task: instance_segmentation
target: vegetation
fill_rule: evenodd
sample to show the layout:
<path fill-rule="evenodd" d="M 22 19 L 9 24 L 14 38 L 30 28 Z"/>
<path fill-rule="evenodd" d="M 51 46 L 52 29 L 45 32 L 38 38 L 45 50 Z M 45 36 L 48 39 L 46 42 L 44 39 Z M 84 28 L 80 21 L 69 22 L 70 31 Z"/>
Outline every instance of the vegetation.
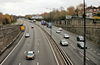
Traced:
<path fill-rule="evenodd" d="M 1 13 L 0 14 L 0 24 L 4 24 L 2 25 L 14 23 L 17 19 L 17 17 L 13 15 L 5 14 L 5 15 Z"/>
<path fill-rule="evenodd" d="M 54 10 L 48 13 L 46 12 L 42 14 L 41 14 L 44 18 L 46 21 L 52 21 L 50 20 L 56 21 L 65 20 L 66 19 L 66 15 L 71 16 L 82 16 L 83 14 L 83 9 L 84 11 L 83 7 L 84 5 L 83 4 L 79 4 L 77 7 L 71 6 L 66 9 L 68 10 L 64 10 L 63 8 L 60 10 Z"/>

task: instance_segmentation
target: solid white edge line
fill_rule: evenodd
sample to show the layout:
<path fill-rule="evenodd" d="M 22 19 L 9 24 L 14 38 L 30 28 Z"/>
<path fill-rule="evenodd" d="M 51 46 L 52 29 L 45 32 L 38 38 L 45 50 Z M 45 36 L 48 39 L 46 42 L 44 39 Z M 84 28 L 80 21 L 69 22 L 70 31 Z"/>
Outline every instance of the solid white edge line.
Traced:
<path fill-rule="evenodd" d="M 13 52 L 18 46 L 22 40 L 24 36 L 26 31 L 25 31 L 22 37 L 18 43 L 8 55 L 1 63 L 0 65 L 2 65 L 7 59 Z"/>
<path fill-rule="evenodd" d="M 44 35 L 48 42 L 50 46 L 54 56 L 57 63 L 57 65 L 60 65 L 58 61 L 54 51 L 52 46 L 51 46 L 50 42 L 46 36 Z"/>
<path fill-rule="evenodd" d="M 23 35 L 19 42 L 18 43 L 8 55 L 2 62 L 1 65 L 7 60 L 7 59 L 13 52 L 18 46 L 22 40 L 24 36 L 24 33 Z"/>

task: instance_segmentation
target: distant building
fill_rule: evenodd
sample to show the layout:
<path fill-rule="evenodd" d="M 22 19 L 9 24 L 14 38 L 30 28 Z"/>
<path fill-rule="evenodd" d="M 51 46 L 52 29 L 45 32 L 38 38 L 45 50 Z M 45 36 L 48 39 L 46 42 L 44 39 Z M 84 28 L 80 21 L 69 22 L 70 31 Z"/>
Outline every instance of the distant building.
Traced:
<path fill-rule="evenodd" d="M 86 8 L 86 16 L 90 18 L 94 15 L 100 12 L 100 6 L 98 7 L 90 6 Z"/>
<path fill-rule="evenodd" d="M 38 15 L 34 15 L 33 17 L 32 15 L 32 19 L 43 19 L 43 17 Z"/>

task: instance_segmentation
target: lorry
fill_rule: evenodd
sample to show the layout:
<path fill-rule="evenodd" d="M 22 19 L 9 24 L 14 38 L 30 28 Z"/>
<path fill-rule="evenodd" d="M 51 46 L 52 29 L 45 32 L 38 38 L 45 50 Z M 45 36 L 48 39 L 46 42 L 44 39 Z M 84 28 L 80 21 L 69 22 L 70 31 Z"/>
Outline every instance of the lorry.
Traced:
<path fill-rule="evenodd" d="M 23 33 L 25 30 L 25 26 L 23 24 L 21 27 L 20 25 L 20 29 Z"/>

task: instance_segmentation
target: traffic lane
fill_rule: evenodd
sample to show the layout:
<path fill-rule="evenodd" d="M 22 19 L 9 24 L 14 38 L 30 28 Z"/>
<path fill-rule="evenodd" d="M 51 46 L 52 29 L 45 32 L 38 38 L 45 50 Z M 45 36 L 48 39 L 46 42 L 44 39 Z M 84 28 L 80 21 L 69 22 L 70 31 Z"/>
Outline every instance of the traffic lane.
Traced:
<path fill-rule="evenodd" d="M 30 28 L 29 27 L 30 32 L 29 33 L 31 37 L 29 38 L 33 41 L 30 41 L 32 45 L 31 48 L 32 49 L 34 50 L 35 42 L 35 31 L 33 27 L 32 29 L 31 26 L 35 25 L 32 23 L 27 22 L 30 23 L 28 25 Z"/>
<path fill-rule="evenodd" d="M 86 49 L 87 50 L 87 58 L 88 58 L 88 60 L 91 60 L 91 63 L 95 65 L 96 64 L 99 65 L 100 63 L 99 61 L 100 61 L 100 58 L 99 55 L 96 54 L 96 53 L 94 53 L 94 51 L 91 51 L 91 49 L 89 48 L 89 45 L 87 45 L 88 49 Z M 78 41 L 75 40 L 75 39 L 71 39 L 71 35 L 69 40 L 70 43 L 74 43 L 72 45 L 73 48 L 77 48 L 78 51 L 80 52 L 80 54 L 83 56 L 83 53 L 84 52 L 83 49 L 81 49 L 77 47 L 77 43 Z M 63 33 L 63 30 L 61 34 L 62 37 L 64 33 Z M 88 43 L 88 42 L 87 42 Z M 96 51 L 95 52 L 96 52 Z"/>
<path fill-rule="evenodd" d="M 32 41 L 34 41 L 34 37 L 33 32 L 34 32 L 31 28 L 29 23 L 27 23 L 29 31 L 28 34 L 29 32 L 30 36 L 29 38 L 26 38 L 25 42 L 24 47 L 23 47 L 21 52 L 19 52 L 18 57 L 16 59 L 15 63 L 13 63 L 14 65 L 16 64 L 19 65 L 17 64 L 24 65 L 29 65 L 27 64 L 32 65 L 37 65 L 35 60 L 26 60 L 26 55 L 27 51 L 34 50 L 34 44 L 36 44 Z"/>
<path fill-rule="evenodd" d="M 72 40 L 76 41 L 76 37 L 80 35 L 75 34 L 65 30 L 63 30 L 61 34 L 62 34 L 62 35 L 66 33 L 69 34 L 71 40 Z M 94 49 L 97 49 L 99 53 L 100 51 L 100 50 L 98 50 L 97 46 L 98 47 L 96 44 L 94 44 L 88 40 L 86 40 L 88 46 L 89 46 Z M 54 27 L 52 28 L 56 31 L 59 27 L 52 26 Z"/>
<path fill-rule="evenodd" d="M 100 47 L 99 49 L 100 46 L 96 44 L 95 44 L 87 39 L 86 38 L 87 47 L 88 47 L 90 51 L 89 50 L 90 54 L 92 51 L 92 53 L 96 58 L 100 59 L 99 57 L 100 55 Z M 77 42 L 76 38 L 78 35 L 65 30 L 63 30 L 61 34 L 62 35 L 66 33 L 69 34 L 70 38 L 71 41 L 76 42 Z M 53 26 L 53 27 L 56 32 L 56 29 L 58 29 L 58 27 Z"/>
<path fill-rule="evenodd" d="M 32 50 L 33 50 L 34 46 L 33 48 L 34 45 L 33 40 L 33 35 L 34 37 L 33 32 L 31 29 L 31 27 L 29 27 L 29 31 L 30 37 L 28 38 L 26 38 L 25 43 L 22 49 L 19 53 L 18 56 L 13 64 L 13 65 L 17 64 L 16 65 L 20 64 L 21 65 L 29 65 L 27 64 L 34 65 L 32 64 L 36 65 L 36 61 L 34 60 L 35 61 L 31 60 L 26 60 L 26 55 L 27 51 Z M 26 25 L 31 26 L 29 24 Z"/>
<path fill-rule="evenodd" d="M 89 60 L 88 64 L 92 63 L 90 64 L 94 64 L 95 65 L 95 64 L 99 65 L 100 64 L 99 60 L 100 62 L 100 58 L 97 54 L 93 53 L 94 52 L 89 50 L 91 49 L 87 49 L 87 58 L 85 59 Z M 73 48 L 78 50 L 79 51 L 79 55 L 80 53 L 82 57 L 83 55 L 83 49 L 78 48 L 77 45 L 77 41 L 76 41 L 74 36 L 70 36 L 69 41 L 71 43 L 73 43 L 71 45 Z M 62 31 L 59 35 L 60 36 L 61 35 L 62 37 L 64 33 L 65 34 L 66 33 Z M 52 29 L 55 31 L 56 33 L 56 29 L 58 28 Z M 73 38 L 75 39 L 72 39 Z M 73 40 L 73 41 L 72 42 L 72 40 Z M 87 45 L 87 47 L 88 47 L 88 46 Z M 90 61 L 90 59 L 91 59 L 91 60 Z M 89 62 L 90 62 L 91 63 L 89 63 Z"/>
<path fill-rule="evenodd" d="M 72 47 L 70 42 L 68 46 L 61 46 L 60 44 L 60 40 L 64 38 L 62 37 L 57 37 L 55 33 L 52 37 L 55 39 L 58 44 L 64 51 L 72 61 L 73 63 L 73 64 L 77 65 L 81 65 L 82 63 L 82 59 L 81 55 L 78 54 L 77 49 L 73 49 L 73 47 Z M 68 39 L 67 41 L 69 42 Z M 58 33 L 58 35 L 59 35 L 59 34 Z"/>
<path fill-rule="evenodd" d="M 73 42 L 70 42 L 68 39 L 67 41 L 70 43 L 71 48 L 68 49 L 72 52 L 74 53 L 69 54 L 70 57 L 74 58 L 72 60 L 75 61 L 75 65 L 78 65 L 79 64 L 80 65 L 82 63 L 82 60 L 83 58 L 82 57 L 83 57 L 83 54 L 81 53 L 84 52 L 82 50 L 80 51 L 80 49 L 78 47 L 74 47 Z M 86 58 L 87 61 L 89 61 L 89 62 L 87 62 L 89 64 L 95 65 L 95 63 L 93 61 L 89 60 L 89 58 Z M 55 31 L 53 32 L 53 30 L 51 31 L 59 36 L 58 39 L 60 40 L 63 39 L 62 35 L 60 36 L 60 34 L 55 33 Z M 79 60 L 78 61 L 75 61 L 77 57 L 79 57 L 81 59 L 81 61 Z M 75 58 L 73 55 L 77 55 L 77 57 Z M 57 39 L 57 36 L 54 36 Z M 80 63 L 77 63 L 77 62 L 80 61 Z M 67 51 L 66 51 L 67 54 Z M 73 54 L 73 55 L 70 55 Z M 59 41 L 58 42 L 59 43 Z M 46 28 L 47 29 L 47 28 Z M 49 31 L 49 30 L 48 31 Z M 50 33 L 50 32 L 49 32 Z M 53 36 L 53 35 L 52 35 Z M 60 38 L 60 39 L 59 38 Z M 77 45 L 76 45 L 77 46 Z M 65 49 L 66 50 L 66 49 Z M 78 49 L 79 49 L 79 50 Z M 74 52 L 73 52 L 74 51 Z M 81 52 L 82 51 L 82 52 Z M 80 57 L 79 57 L 80 56 Z"/>
<path fill-rule="evenodd" d="M 37 28 L 35 29 L 36 35 L 35 33 L 36 40 L 36 44 L 34 45 L 38 45 L 34 47 L 38 47 L 35 49 L 37 49 L 38 57 L 37 55 L 38 59 L 38 63 L 41 65 L 57 65 L 53 52 L 52 53 L 51 48 L 46 38 L 45 39 L 45 35 L 43 31 L 37 26 L 34 26 Z"/>
<path fill-rule="evenodd" d="M 3 65 L 13 65 L 24 64 L 28 64 L 26 63 L 30 64 L 28 62 L 24 62 L 25 60 L 25 56 L 24 58 L 25 54 L 23 54 L 27 51 L 25 50 L 31 50 L 30 47 L 32 46 L 30 42 L 31 41 L 33 41 L 31 39 L 27 38 L 28 39 L 23 38 L 23 40 L 21 42 L 11 55 L 10 55 L 6 61 Z M 10 59 L 10 60 L 9 61 L 9 59 Z M 21 64 L 21 62 L 22 62 L 22 63 Z M 33 64 L 33 63 L 32 62 L 32 64 Z"/>
<path fill-rule="evenodd" d="M 61 46 L 62 48 L 65 52 L 71 59 L 74 64 L 77 65 L 81 65 L 82 63 L 82 57 L 79 56 L 81 55 L 79 55 L 74 51 L 76 50 L 72 48 L 70 44 L 68 45 L 70 46 L 66 47 Z M 60 44 L 60 40 L 64 38 L 62 36 L 58 36 L 60 35 L 58 34 L 54 31 L 52 29 L 52 36 L 56 41 L 58 44 L 59 46 Z M 45 27 L 46 26 L 42 27 L 50 34 L 50 29 Z M 71 49 L 70 50 L 70 48 L 71 48 Z"/>
<path fill-rule="evenodd" d="M 62 47 L 63 49 L 66 53 L 67 54 L 68 54 L 71 59 L 74 63 L 75 65 L 79 65 L 83 63 L 82 59 L 83 61 L 83 52 L 82 54 L 83 51 L 84 50 L 77 47 L 76 48 L 72 45 L 74 44 L 68 40 L 67 40 L 69 43 L 68 49 L 67 47 Z M 89 59 L 91 58 L 86 57 L 87 63 L 87 65 L 94 65 L 98 64 L 97 60 L 96 62 Z M 54 36 L 57 41 L 58 39 L 58 44 L 59 42 L 59 40 L 63 39 L 63 37 L 61 35 L 60 37 L 58 33 L 58 35 L 59 36 L 57 40 L 57 36 Z M 53 38 L 53 35 L 52 36 Z M 60 39 L 60 38 L 61 38 L 61 39 Z"/>

